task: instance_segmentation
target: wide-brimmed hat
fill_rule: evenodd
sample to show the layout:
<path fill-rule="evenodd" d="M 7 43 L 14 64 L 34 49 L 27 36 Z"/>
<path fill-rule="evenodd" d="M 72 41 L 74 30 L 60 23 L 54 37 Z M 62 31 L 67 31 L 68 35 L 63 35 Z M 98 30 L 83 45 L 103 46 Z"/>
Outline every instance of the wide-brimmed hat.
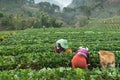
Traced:
<path fill-rule="evenodd" d="M 68 44 L 66 39 L 60 39 L 59 42 L 61 44 L 61 48 L 62 47 L 66 49 L 68 48 Z"/>

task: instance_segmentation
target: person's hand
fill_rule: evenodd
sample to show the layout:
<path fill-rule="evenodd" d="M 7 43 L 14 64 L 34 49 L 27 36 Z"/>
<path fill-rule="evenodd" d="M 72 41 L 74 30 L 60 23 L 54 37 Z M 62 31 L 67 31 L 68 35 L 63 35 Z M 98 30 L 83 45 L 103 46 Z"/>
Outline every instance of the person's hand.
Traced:
<path fill-rule="evenodd" d="M 61 54 L 65 52 L 61 51 L 60 54 Z"/>
<path fill-rule="evenodd" d="M 87 65 L 90 66 L 90 64 Z"/>
<path fill-rule="evenodd" d="M 90 70 L 94 69 L 93 68 L 91 64 L 88 64 L 88 69 Z"/>

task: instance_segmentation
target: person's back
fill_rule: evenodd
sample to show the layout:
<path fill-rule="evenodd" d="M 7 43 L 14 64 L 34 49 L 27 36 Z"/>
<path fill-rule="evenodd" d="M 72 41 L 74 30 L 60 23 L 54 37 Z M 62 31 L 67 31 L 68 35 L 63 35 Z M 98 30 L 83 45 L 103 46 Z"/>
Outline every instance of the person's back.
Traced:
<path fill-rule="evenodd" d="M 99 50 L 100 63 L 102 67 L 102 68 L 111 67 L 115 67 L 115 57 L 114 53 L 107 51 L 105 51 L 101 50 L 100 52 Z"/>
<path fill-rule="evenodd" d="M 83 69 L 88 68 L 89 63 L 90 65 L 89 59 L 89 55 L 88 48 L 86 48 L 80 47 L 77 51 L 73 57 L 71 63 L 72 61 L 72 68 L 82 68 Z"/>

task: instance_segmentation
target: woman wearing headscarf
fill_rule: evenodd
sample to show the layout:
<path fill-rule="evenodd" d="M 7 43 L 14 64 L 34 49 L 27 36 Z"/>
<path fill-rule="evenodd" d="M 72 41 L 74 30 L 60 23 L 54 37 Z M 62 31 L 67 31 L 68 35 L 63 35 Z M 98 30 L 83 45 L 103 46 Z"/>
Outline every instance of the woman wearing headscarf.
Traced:
<path fill-rule="evenodd" d="M 65 52 L 68 47 L 68 44 L 66 39 L 60 39 L 56 41 L 54 45 L 54 49 L 55 53 L 61 53 Z"/>
<path fill-rule="evenodd" d="M 78 49 L 73 57 L 71 63 L 72 61 L 72 68 L 80 68 L 84 69 L 88 68 L 88 65 L 90 65 L 90 62 L 88 48 L 86 47 L 79 47 L 79 49 Z"/>

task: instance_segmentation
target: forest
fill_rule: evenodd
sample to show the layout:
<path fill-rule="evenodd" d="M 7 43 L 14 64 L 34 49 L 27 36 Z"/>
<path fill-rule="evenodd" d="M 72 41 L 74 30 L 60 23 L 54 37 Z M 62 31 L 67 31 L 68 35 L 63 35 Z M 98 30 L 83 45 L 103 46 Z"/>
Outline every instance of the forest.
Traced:
<path fill-rule="evenodd" d="M 52 27 L 58 28 L 63 27 L 82 27 L 87 25 L 88 23 L 89 25 L 90 20 L 95 19 L 103 18 L 101 19 L 116 17 L 116 16 L 120 16 L 120 4 L 119 6 L 120 1 L 118 0 L 81 0 L 73 0 L 71 4 L 70 4 L 66 7 L 64 7 L 61 11 L 61 7 L 55 4 L 52 4 L 48 2 L 43 2 L 35 3 L 35 1 L 33 0 L 11 0 L 13 1 L 7 0 L 0 0 L 0 30 L 19 30 L 29 28 L 38 28 L 47 27 L 45 28 Z"/>

